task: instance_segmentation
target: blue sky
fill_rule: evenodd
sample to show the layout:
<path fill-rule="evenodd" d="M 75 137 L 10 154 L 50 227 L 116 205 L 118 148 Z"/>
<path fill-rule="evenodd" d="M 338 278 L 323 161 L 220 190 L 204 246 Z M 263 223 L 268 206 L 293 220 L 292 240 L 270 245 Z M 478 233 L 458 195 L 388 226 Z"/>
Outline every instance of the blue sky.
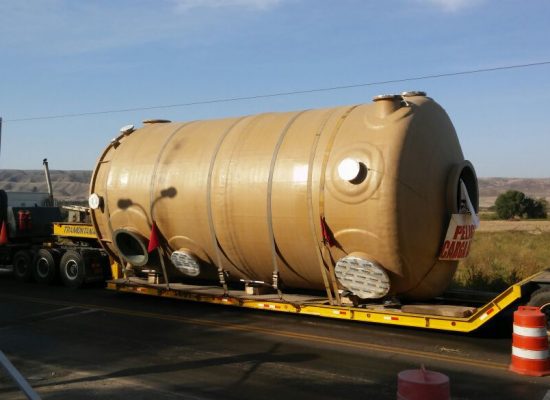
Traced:
<path fill-rule="evenodd" d="M 0 114 L 4 119 L 0 165 L 1 169 L 39 169 L 43 158 L 48 157 L 52 169 L 92 169 L 99 154 L 121 126 L 151 118 L 178 120 L 215 118 L 271 111 L 282 111 L 370 102 L 373 95 L 423 89 L 447 110 L 456 127 L 466 157 L 473 162 L 480 177 L 550 177 L 550 126 L 548 114 L 550 102 L 550 65 L 520 69 L 244 101 L 57 119 L 14 121 L 23 118 L 173 104 L 205 100 L 373 82 L 510 65 L 550 61 L 550 2 L 543 0 L 338 0 L 107 0 L 87 1 L 65 0 L 0 0 Z"/>

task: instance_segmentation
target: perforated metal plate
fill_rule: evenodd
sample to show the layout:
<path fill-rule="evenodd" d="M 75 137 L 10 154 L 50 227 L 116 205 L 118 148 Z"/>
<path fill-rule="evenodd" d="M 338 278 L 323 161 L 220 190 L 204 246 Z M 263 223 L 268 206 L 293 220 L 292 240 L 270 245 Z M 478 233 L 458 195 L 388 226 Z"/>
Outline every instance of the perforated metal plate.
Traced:
<path fill-rule="evenodd" d="M 346 256 L 337 261 L 335 268 L 335 274 L 342 286 L 360 298 L 365 299 L 375 299 L 384 297 L 389 292 L 390 286 L 389 277 L 383 268 L 375 262 L 353 256 Z"/>
<path fill-rule="evenodd" d="M 185 252 L 179 251 L 174 251 L 171 256 L 171 260 L 174 266 L 182 273 L 188 276 L 195 277 L 200 274 L 200 265 L 196 259 L 191 255 Z"/>

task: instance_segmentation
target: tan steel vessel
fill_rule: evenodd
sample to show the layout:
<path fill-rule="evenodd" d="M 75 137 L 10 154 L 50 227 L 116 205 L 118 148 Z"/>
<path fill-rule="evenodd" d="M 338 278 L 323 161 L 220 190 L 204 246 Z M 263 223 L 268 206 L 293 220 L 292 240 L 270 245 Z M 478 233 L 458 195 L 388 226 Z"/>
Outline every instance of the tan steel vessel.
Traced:
<path fill-rule="evenodd" d="M 99 159 L 92 178 L 90 202 L 93 222 L 102 244 L 110 254 L 133 268 L 162 270 L 157 251 L 147 252 L 153 221 L 158 229 L 162 254 L 170 281 L 200 279 L 261 281 L 279 288 L 332 289 L 333 294 L 344 291 L 362 298 L 381 298 L 394 295 L 416 299 L 429 298 L 440 294 L 450 282 L 457 266 L 457 261 L 439 261 L 438 255 L 451 215 L 459 210 L 461 178 L 476 208 L 478 195 L 476 175 L 472 165 L 464 159 L 454 128 L 445 111 L 423 92 L 408 92 L 401 95 L 377 96 L 373 103 L 300 112 L 272 113 L 218 120 L 177 123 L 150 121 L 136 131 L 129 125 L 106 149 Z"/>

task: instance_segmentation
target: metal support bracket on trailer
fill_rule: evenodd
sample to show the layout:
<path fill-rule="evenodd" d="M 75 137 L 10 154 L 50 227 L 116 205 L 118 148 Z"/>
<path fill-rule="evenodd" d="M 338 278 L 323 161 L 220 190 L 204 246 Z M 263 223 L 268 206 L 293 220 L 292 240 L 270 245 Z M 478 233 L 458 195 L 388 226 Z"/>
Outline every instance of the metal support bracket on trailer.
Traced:
<path fill-rule="evenodd" d="M 248 308 L 309 315 L 346 320 L 458 332 L 470 332 L 479 328 L 523 296 L 526 285 L 532 283 L 550 283 L 550 270 L 537 273 L 511 286 L 481 307 L 457 307 L 468 312 L 457 313 L 449 312 L 453 306 L 437 304 L 404 306 L 399 308 L 395 306 L 388 307 L 381 304 L 364 305 L 360 307 L 329 305 L 327 298 L 294 294 L 285 294 L 283 301 L 275 294 L 250 296 L 243 290 L 229 290 L 225 296 L 222 288 L 215 286 L 202 286 L 183 284 L 172 284 L 168 291 L 164 285 L 152 285 L 140 280 L 114 280 L 108 282 L 107 288 L 112 290 L 179 299 Z M 407 308 L 416 312 L 406 312 Z"/>

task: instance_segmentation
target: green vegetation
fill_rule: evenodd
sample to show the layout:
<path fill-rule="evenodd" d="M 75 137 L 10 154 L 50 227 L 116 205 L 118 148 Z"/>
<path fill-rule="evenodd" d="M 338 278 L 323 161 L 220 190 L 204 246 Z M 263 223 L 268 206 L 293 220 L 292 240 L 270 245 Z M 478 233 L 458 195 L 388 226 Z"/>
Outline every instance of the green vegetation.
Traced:
<path fill-rule="evenodd" d="M 495 210 L 497 215 L 500 219 L 523 218 L 547 218 L 547 203 L 545 199 L 536 200 L 527 196 L 522 192 L 514 190 L 510 190 L 500 195 L 499 195 L 495 202 Z"/>
<path fill-rule="evenodd" d="M 550 267 L 550 232 L 505 231 L 503 232 L 479 232 L 475 234 L 469 257 L 461 261 L 453 282 L 453 287 L 493 291 L 500 291 L 520 280 L 546 268 Z"/>
<path fill-rule="evenodd" d="M 498 216 L 497 215 L 494 211 L 490 210 L 481 210 L 478 215 L 481 221 L 486 221 L 499 220 Z"/>

